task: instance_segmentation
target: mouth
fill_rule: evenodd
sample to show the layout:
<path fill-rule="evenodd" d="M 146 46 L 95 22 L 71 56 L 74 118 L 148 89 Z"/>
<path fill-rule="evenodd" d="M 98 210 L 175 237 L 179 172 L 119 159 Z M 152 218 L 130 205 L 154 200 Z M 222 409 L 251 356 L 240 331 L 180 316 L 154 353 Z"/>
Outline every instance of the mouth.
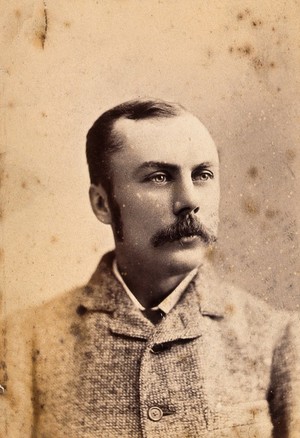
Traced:
<path fill-rule="evenodd" d="M 180 239 L 177 240 L 182 244 L 184 244 L 191 243 L 199 239 L 199 236 L 194 234 L 193 235 L 181 237 Z"/>

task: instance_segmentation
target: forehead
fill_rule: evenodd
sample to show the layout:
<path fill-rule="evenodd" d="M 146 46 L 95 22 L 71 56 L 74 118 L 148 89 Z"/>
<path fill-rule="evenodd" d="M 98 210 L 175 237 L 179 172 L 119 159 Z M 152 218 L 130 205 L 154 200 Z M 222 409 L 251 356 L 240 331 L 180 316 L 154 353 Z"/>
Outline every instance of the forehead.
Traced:
<path fill-rule="evenodd" d="M 116 122 L 114 128 L 114 132 L 122 142 L 124 146 L 120 151 L 115 154 L 113 161 L 117 161 L 129 159 L 133 163 L 139 164 L 144 161 L 157 161 L 180 165 L 191 165 L 198 164 L 205 161 L 218 162 L 218 154 L 215 144 L 208 131 L 202 123 L 196 117 L 189 113 L 185 113 L 175 117 L 137 120 L 121 119 Z"/>

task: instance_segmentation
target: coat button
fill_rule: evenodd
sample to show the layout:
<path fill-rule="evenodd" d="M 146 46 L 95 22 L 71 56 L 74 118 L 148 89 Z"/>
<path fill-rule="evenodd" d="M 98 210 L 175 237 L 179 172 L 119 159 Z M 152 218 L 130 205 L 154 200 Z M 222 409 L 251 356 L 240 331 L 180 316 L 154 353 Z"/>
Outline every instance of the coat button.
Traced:
<path fill-rule="evenodd" d="M 148 413 L 149 419 L 153 421 L 158 421 L 162 418 L 163 414 L 162 410 L 158 407 L 151 407 L 150 409 L 149 407 Z"/>

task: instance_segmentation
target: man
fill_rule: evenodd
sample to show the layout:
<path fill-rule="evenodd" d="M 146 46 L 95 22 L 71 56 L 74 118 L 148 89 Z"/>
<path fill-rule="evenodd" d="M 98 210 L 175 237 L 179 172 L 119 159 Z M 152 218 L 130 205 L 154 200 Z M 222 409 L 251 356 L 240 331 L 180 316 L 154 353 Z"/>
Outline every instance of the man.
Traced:
<path fill-rule="evenodd" d="M 124 103 L 104 113 L 91 128 L 87 137 L 87 156 L 91 180 L 90 199 L 94 213 L 101 222 L 111 225 L 115 242 L 115 251 L 104 256 L 87 286 L 73 291 L 22 317 L 18 323 L 6 322 L 3 329 L 5 340 L 2 365 L 1 430 L 4 437 L 75 437 L 226 437 L 300 437 L 300 370 L 299 317 L 270 309 L 266 304 L 238 289 L 220 282 L 207 262 L 209 248 L 216 241 L 219 200 L 219 163 L 217 150 L 211 136 L 199 120 L 179 105 L 162 101 L 137 100 Z"/>

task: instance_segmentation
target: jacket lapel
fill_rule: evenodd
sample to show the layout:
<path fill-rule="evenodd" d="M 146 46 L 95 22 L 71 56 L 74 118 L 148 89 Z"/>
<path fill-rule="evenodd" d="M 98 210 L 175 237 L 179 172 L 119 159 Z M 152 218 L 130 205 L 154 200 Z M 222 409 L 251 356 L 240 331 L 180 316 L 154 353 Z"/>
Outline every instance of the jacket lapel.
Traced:
<path fill-rule="evenodd" d="M 200 336 L 203 331 L 203 318 L 208 316 L 217 319 L 223 318 L 224 312 L 224 301 L 220 295 L 222 290 L 214 272 L 207 266 L 200 267 L 199 272 L 186 289 L 178 303 L 158 325 L 154 326 L 133 304 L 112 272 L 112 262 L 115 254 L 112 252 L 105 255 L 101 261 L 87 286 L 83 290 L 79 307 L 84 311 L 110 314 L 109 327 L 113 333 L 124 336 L 143 339 L 155 339 L 155 343 L 163 343 L 170 342 L 180 339 L 193 339 Z"/>
<path fill-rule="evenodd" d="M 178 303 L 162 321 L 157 327 L 153 335 L 153 340 L 157 343 L 167 343 L 178 340 L 191 339 L 201 336 L 202 330 L 202 323 L 201 325 L 202 316 L 200 312 L 199 305 L 195 291 L 194 285 L 192 282 L 186 290 Z"/>
<path fill-rule="evenodd" d="M 112 252 L 105 255 L 102 259 L 91 279 L 88 284 L 83 290 L 80 306 L 84 312 L 94 312 L 105 313 L 110 315 L 109 326 L 110 330 L 116 334 L 135 338 L 146 339 L 150 336 L 153 330 L 153 324 L 135 307 L 119 282 L 115 277 L 112 271 L 112 262 L 115 254 Z"/>

